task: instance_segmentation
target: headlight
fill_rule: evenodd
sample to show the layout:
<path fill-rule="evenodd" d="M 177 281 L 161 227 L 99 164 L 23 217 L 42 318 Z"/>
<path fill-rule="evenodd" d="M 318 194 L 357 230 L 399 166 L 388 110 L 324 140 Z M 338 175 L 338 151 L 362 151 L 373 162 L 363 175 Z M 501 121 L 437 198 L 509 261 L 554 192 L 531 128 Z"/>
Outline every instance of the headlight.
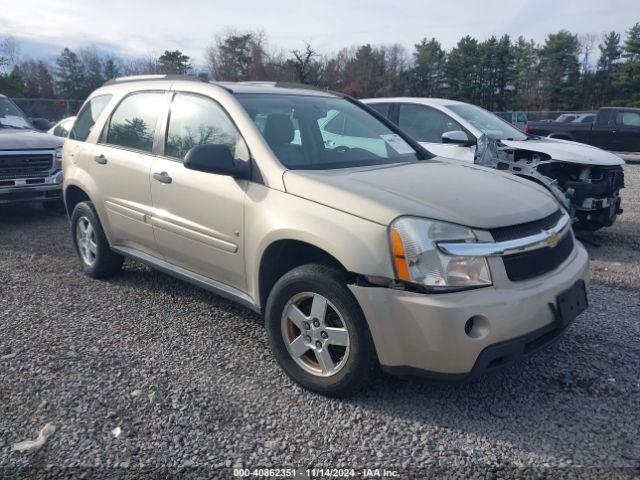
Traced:
<path fill-rule="evenodd" d="M 471 229 L 461 226 L 438 221 L 412 217 L 401 217 L 392 223 L 390 229 L 390 239 L 393 258 L 397 279 L 429 287 L 473 287 L 491 285 L 491 278 L 486 258 L 482 257 L 461 257 L 446 255 L 437 248 L 437 242 L 477 242 L 476 236 Z"/>
<path fill-rule="evenodd" d="M 54 170 L 60 169 L 62 166 L 62 148 L 59 148 L 55 150 L 54 157 Z"/>

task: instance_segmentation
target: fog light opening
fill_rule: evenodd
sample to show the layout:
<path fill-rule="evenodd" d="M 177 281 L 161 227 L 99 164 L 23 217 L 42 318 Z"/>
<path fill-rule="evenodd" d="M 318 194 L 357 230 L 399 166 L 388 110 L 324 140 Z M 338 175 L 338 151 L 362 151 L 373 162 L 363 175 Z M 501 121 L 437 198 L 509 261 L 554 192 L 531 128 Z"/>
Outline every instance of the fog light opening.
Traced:
<path fill-rule="evenodd" d="M 467 320 L 464 326 L 464 330 L 466 335 L 471 338 L 477 340 L 481 339 L 487 336 L 489 329 L 489 321 L 484 317 L 479 315 L 475 315 Z"/>

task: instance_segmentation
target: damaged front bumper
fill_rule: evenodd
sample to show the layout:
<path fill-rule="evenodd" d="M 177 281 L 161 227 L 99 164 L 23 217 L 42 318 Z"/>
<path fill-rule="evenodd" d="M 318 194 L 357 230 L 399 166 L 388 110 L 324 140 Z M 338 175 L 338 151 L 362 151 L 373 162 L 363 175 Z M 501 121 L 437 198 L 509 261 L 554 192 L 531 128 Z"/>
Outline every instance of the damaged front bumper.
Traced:
<path fill-rule="evenodd" d="M 624 188 L 624 173 L 621 165 L 593 165 L 556 160 L 546 153 L 509 147 L 496 140 L 485 139 L 479 140 L 474 163 L 504 171 L 529 179 L 546 187 L 577 221 L 576 227 L 591 230 L 612 225 L 621 211 L 620 189 Z"/>

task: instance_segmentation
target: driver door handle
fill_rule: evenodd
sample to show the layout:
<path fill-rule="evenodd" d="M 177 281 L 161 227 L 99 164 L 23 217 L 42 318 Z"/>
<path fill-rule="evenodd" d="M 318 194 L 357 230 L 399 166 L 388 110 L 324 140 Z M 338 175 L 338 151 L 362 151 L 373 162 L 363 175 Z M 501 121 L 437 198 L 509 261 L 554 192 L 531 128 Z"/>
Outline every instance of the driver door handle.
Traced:
<path fill-rule="evenodd" d="M 172 177 L 170 177 L 165 171 L 158 173 L 153 173 L 153 178 L 159 182 L 162 183 L 166 184 L 170 184 L 172 181 Z"/>
<path fill-rule="evenodd" d="M 102 153 L 101 155 L 95 156 L 94 157 L 94 161 L 99 164 L 103 165 L 107 164 L 107 159 Z"/>

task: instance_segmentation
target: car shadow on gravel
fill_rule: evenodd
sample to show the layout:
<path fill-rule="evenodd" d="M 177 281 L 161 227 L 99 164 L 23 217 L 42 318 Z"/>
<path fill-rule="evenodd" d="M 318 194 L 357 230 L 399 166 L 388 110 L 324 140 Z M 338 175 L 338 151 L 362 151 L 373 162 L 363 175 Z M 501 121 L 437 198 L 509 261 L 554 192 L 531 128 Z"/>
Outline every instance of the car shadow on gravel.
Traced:
<path fill-rule="evenodd" d="M 53 218 L 63 218 L 67 215 L 63 212 L 50 212 L 44 209 L 41 205 L 35 204 L 20 204 L 22 205 L 0 206 L 0 227 L 5 226 L 19 226 L 27 223 L 31 223 L 41 221 L 47 221 Z"/>

